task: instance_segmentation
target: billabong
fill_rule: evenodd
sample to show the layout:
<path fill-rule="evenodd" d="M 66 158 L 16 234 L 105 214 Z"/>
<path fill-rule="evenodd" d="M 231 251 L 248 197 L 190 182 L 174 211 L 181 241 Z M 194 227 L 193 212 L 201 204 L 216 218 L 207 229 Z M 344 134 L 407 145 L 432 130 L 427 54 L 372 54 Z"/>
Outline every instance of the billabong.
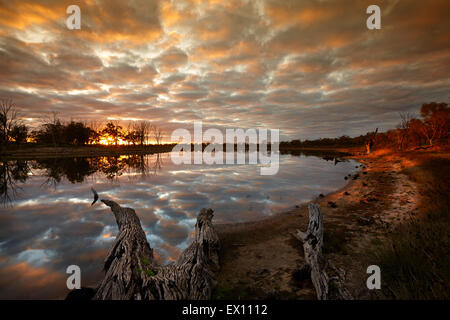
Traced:
<path fill-rule="evenodd" d="M 194 122 L 194 136 L 192 140 L 191 133 L 186 129 L 176 129 L 171 136 L 172 141 L 178 141 L 178 144 L 172 149 L 171 156 L 173 164 L 192 164 L 192 144 L 194 144 L 193 160 L 193 164 L 262 164 L 260 171 L 261 175 L 274 175 L 278 172 L 279 166 L 279 129 L 270 129 L 270 142 L 267 129 L 230 129 L 225 129 L 225 142 L 224 136 L 220 130 L 213 128 L 208 129 L 203 134 L 203 129 L 202 122 Z M 224 141 L 226 145 L 225 162 L 224 159 Z M 203 149 L 203 144 L 209 144 Z M 267 149 L 270 144 L 270 151 Z M 248 145 L 248 152 L 245 151 Z"/>

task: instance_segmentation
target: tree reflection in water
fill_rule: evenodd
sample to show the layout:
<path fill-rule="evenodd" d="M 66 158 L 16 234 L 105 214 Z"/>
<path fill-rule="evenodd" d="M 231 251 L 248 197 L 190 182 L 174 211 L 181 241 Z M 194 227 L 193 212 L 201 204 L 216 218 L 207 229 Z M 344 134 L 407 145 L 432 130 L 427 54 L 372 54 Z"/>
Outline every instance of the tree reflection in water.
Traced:
<path fill-rule="evenodd" d="M 147 155 L 128 155 L 101 157 L 74 157 L 52 158 L 33 160 L 16 160 L 0 161 L 0 202 L 5 205 L 9 205 L 16 199 L 19 194 L 20 188 L 19 184 L 26 182 L 33 170 L 40 171 L 37 173 L 45 178 L 44 185 L 49 185 L 55 187 L 64 179 L 72 183 L 83 183 L 87 177 L 97 174 L 101 174 L 111 181 L 118 179 L 121 175 L 126 175 L 129 179 L 144 178 L 148 175 L 155 175 L 162 169 L 163 161 L 163 157 L 161 153 Z M 341 157 L 346 155 L 338 152 L 320 151 L 293 151 L 281 151 L 281 154 L 290 154 L 294 156 L 315 156 L 330 161 L 338 162 L 349 161 Z"/>
<path fill-rule="evenodd" d="M 23 160 L 15 160 L 11 161 L 0 161 L 0 202 L 5 206 L 7 206 L 13 202 L 17 197 L 21 189 L 18 183 L 25 183 L 28 177 L 29 171 L 30 173 L 30 168 L 27 161 Z"/>
<path fill-rule="evenodd" d="M 42 171 L 41 175 L 45 177 L 44 185 L 49 185 L 55 187 L 64 179 L 72 183 L 83 183 L 87 177 L 97 174 L 101 174 L 110 180 L 114 180 L 126 173 L 130 177 L 144 177 L 148 175 L 156 175 L 158 171 L 162 169 L 163 160 L 160 153 L 152 155 L 128 155 L 104 157 L 80 157 L 52 158 L 32 160 L 6 160 L 0 162 L 0 202 L 5 206 L 11 205 L 19 195 L 21 189 L 19 184 L 24 184 L 34 171 Z"/>

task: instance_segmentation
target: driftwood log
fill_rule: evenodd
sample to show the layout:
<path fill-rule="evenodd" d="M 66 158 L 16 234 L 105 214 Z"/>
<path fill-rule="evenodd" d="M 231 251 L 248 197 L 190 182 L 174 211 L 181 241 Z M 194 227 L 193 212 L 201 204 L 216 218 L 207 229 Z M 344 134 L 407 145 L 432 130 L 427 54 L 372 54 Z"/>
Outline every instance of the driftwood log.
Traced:
<path fill-rule="evenodd" d="M 294 236 L 298 239 L 303 242 L 304 253 L 306 262 L 310 269 L 311 279 L 316 291 L 317 297 L 320 300 L 337 299 L 343 299 L 348 300 L 353 298 L 343 285 L 344 279 L 343 272 L 335 267 L 326 259 L 322 253 L 323 239 L 323 215 L 319 205 L 312 203 L 308 206 L 309 212 L 309 224 L 306 232 L 302 232 L 297 230 Z"/>
<path fill-rule="evenodd" d="M 202 209 L 197 219 L 195 230 L 195 237 L 191 245 L 181 254 L 176 263 L 165 266 L 159 266 L 154 259 L 153 252 L 147 240 L 139 219 L 134 210 L 130 208 L 124 208 L 110 200 L 101 200 L 105 205 L 109 206 L 114 214 L 119 230 L 117 237 L 105 260 L 104 266 L 105 276 L 97 290 L 94 299 L 105 300 L 109 299 L 126 300 L 173 300 L 186 299 L 197 300 L 210 299 L 215 282 L 215 274 L 219 267 L 218 256 L 219 246 L 219 239 L 212 225 L 213 209 Z"/>

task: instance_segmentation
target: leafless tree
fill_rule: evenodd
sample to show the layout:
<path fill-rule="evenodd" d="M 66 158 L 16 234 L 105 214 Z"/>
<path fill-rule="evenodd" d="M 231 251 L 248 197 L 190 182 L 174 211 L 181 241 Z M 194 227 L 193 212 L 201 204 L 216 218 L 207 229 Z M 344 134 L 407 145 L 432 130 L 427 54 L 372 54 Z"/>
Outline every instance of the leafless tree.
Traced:
<path fill-rule="evenodd" d="M 146 120 L 143 120 L 136 123 L 135 124 L 134 130 L 136 131 L 139 138 L 139 141 L 140 145 L 143 145 L 148 142 L 148 137 L 150 134 L 152 130 L 152 126 L 150 122 Z"/>
<path fill-rule="evenodd" d="M 163 133 L 163 129 L 162 131 L 161 127 L 156 127 L 156 125 L 153 129 L 154 137 L 155 140 L 157 145 L 160 145 L 162 141 Z"/>
<path fill-rule="evenodd" d="M 58 116 L 58 112 L 56 111 L 51 111 L 47 113 L 41 118 L 41 123 L 44 125 L 48 124 L 52 124 L 54 125 L 61 121 Z"/>
<path fill-rule="evenodd" d="M 16 110 L 16 106 L 11 99 L 2 99 L 0 102 L 0 133 L 1 135 L 0 140 L 2 143 L 2 145 L 7 145 L 9 141 L 11 130 L 16 126 L 20 124 L 19 115 L 18 111 Z"/>
<path fill-rule="evenodd" d="M 398 126 L 397 126 L 399 130 L 399 149 L 403 149 L 404 144 L 407 143 L 409 135 L 409 128 L 411 120 L 414 118 L 410 113 L 406 112 L 404 113 L 400 113 L 400 116 L 401 120 Z"/>
<path fill-rule="evenodd" d="M 104 125 L 101 121 L 95 120 L 91 120 L 89 123 L 89 127 L 93 130 L 98 132 L 102 130 L 101 129 L 105 126 Z"/>
<path fill-rule="evenodd" d="M 136 125 L 135 122 L 129 121 L 131 122 L 128 122 L 125 134 L 125 139 L 129 145 L 130 143 L 134 146 L 138 143 L 140 142 L 140 138 L 139 133 L 136 129 Z"/>

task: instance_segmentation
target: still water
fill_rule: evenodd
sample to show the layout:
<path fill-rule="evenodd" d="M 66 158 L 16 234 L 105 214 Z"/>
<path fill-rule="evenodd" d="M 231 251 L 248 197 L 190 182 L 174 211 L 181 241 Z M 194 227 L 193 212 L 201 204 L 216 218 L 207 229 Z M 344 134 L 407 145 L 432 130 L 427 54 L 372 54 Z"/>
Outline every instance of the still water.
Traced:
<path fill-rule="evenodd" d="M 101 203 L 90 206 L 93 198 L 90 188 L 94 187 L 102 198 L 108 198 L 136 210 L 151 246 L 155 249 L 155 255 L 161 263 L 173 262 L 192 239 L 196 217 L 201 208 L 208 207 L 215 209 L 214 223 L 251 221 L 266 217 L 312 199 L 321 193 L 328 193 L 345 185 L 344 176 L 356 170 L 354 161 L 336 163 L 327 157 L 280 155 L 279 172 L 273 176 L 261 176 L 259 165 L 173 165 L 169 154 L 154 155 L 86 158 L 58 158 L 27 161 L 19 160 L 0 162 L 0 299 L 63 299 L 67 294 L 65 269 L 71 264 L 81 266 L 82 286 L 95 287 L 103 275 L 102 271 L 103 261 L 114 240 L 118 230 L 111 210 Z"/>

